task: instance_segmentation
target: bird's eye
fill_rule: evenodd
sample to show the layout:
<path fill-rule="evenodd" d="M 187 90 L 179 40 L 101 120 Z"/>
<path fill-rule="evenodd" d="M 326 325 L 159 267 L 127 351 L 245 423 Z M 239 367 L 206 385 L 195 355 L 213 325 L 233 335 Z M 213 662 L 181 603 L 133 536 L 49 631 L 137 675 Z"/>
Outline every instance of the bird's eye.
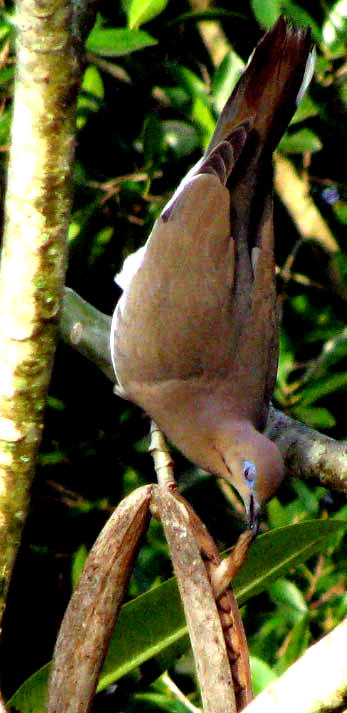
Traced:
<path fill-rule="evenodd" d="M 255 464 L 251 461 L 244 461 L 243 470 L 244 476 L 251 490 L 255 486 L 257 474 Z"/>

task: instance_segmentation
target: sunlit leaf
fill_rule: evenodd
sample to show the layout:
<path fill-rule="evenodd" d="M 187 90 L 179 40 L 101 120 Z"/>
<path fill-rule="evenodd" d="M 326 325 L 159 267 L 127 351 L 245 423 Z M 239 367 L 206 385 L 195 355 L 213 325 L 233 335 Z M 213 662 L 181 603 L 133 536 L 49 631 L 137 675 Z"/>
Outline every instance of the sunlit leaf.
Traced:
<path fill-rule="evenodd" d="M 253 693 L 255 697 L 271 683 L 277 679 L 277 675 L 269 665 L 263 660 L 255 656 L 251 656 L 250 661 L 252 680 Z"/>
<path fill-rule="evenodd" d="M 153 19 L 165 9 L 168 3 L 168 0 L 131 0 L 127 5 L 127 15 L 128 25 L 130 29 L 136 29 L 141 25 Z"/>
<path fill-rule="evenodd" d="M 132 30 L 125 28 L 113 29 L 109 28 L 95 27 L 89 35 L 86 45 L 86 49 L 98 55 L 104 56 L 115 57 L 129 54 L 135 51 L 158 44 L 158 41 L 142 30 Z"/>
<path fill-rule="evenodd" d="M 132 2 L 132 0 L 121 0 L 121 6 L 124 13 L 127 14 L 129 10 L 129 8 Z"/>
<path fill-rule="evenodd" d="M 333 428 L 336 423 L 336 419 L 329 410 L 323 407 L 312 407 L 307 408 L 299 404 L 291 410 L 292 417 L 296 418 L 312 428 L 323 430 Z"/>
<path fill-rule="evenodd" d="M 296 24 L 303 26 L 310 26 L 312 34 L 315 42 L 320 43 L 321 41 L 321 31 L 319 26 L 312 16 L 303 8 L 299 4 L 295 3 L 290 0 L 282 0 L 281 5 L 282 12 L 288 17 L 292 19 Z"/>
<path fill-rule="evenodd" d="M 307 93 L 300 103 L 291 121 L 291 125 L 296 124 L 319 114 L 319 107 L 311 98 Z"/>
<path fill-rule="evenodd" d="M 336 217 L 343 225 L 347 225 L 347 201 L 339 201 L 334 205 L 333 210 Z"/>
<path fill-rule="evenodd" d="M 49 407 L 53 409 L 58 411 L 62 411 L 66 408 L 66 404 L 60 399 L 51 395 L 48 395 L 47 399 L 47 403 Z"/>
<path fill-rule="evenodd" d="M 93 240 L 91 245 L 89 254 L 88 259 L 88 265 L 91 266 L 102 256 L 105 250 L 105 246 L 110 242 L 114 233 L 114 228 L 111 226 L 105 226 L 98 231 Z"/>
<path fill-rule="evenodd" d="M 280 607 L 285 607 L 286 611 L 286 615 L 293 624 L 297 623 L 307 611 L 307 604 L 302 593 L 294 583 L 285 578 L 281 578 L 270 585 L 270 595 L 273 601 Z"/>
<path fill-rule="evenodd" d="M 281 674 L 303 654 L 307 648 L 310 638 L 311 638 L 309 626 L 309 615 L 305 614 L 299 618 L 289 634 L 289 639 L 286 647 L 276 667 L 279 674 Z"/>
<path fill-rule="evenodd" d="M 222 62 L 215 72 L 212 87 L 212 94 L 216 111 L 220 113 L 241 75 L 245 65 L 242 59 L 231 49 L 225 56 Z"/>
<path fill-rule="evenodd" d="M 25 682 L 8 701 L 8 708 L 11 708 L 19 713 L 45 713 L 48 680 L 49 674 L 49 664 L 47 664 L 31 675 Z"/>
<path fill-rule="evenodd" d="M 72 588 L 75 589 L 79 581 L 81 575 L 88 555 L 88 551 L 86 545 L 82 544 L 73 554 L 72 558 L 71 569 L 71 580 Z"/>
<path fill-rule="evenodd" d="M 167 120 L 162 123 L 162 128 L 164 140 L 179 158 L 191 154 L 199 145 L 199 137 L 194 127 L 186 122 L 176 120 Z"/>
<path fill-rule="evenodd" d="M 160 670 L 164 670 L 188 647 L 188 636 L 182 607 L 175 579 L 172 579 L 123 606 L 112 638 L 99 683 L 99 690 L 104 688 L 146 661 L 154 658 Z M 291 568 L 304 561 L 317 551 L 321 551 L 327 538 L 342 528 L 346 529 L 347 523 L 322 520 L 316 520 L 278 529 L 267 533 L 259 537 L 251 548 L 246 564 L 235 579 L 234 588 L 240 605 L 266 588 L 279 577 L 283 576 Z M 48 665 L 37 672 L 22 685 L 10 700 L 10 705 L 14 707 L 18 713 L 44 713 L 44 699 L 48 673 Z M 293 607 L 296 602 L 292 599 Z"/>
<path fill-rule="evenodd" d="M 267 503 L 266 508 L 266 514 L 269 524 L 273 528 L 277 528 L 284 527 L 290 524 L 290 516 L 287 511 L 286 507 L 282 504 L 276 496 L 275 496 Z"/>
<path fill-rule="evenodd" d="M 251 548 L 246 565 L 239 573 L 235 579 L 235 587 L 240 605 L 264 589 L 272 582 L 284 575 L 291 567 L 296 566 L 321 549 L 325 538 L 334 533 L 334 522 L 325 520 L 313 520 L 275 530 L 265 534 L 258 539 Z M 345 523 L 339 522 L 339 528 L 345 528 Z"/>
<path fill-rule="evenodd" d="M 324 397 L 341 389 L 346 390 L 347 386 L 347 373 L 336 373 L 322 380 L 318 380 L 310 386 L 306 386 L 305 390 L 300 402 L 300 406 L 307 406 Z"/>
<path fill-rule="evenodd" d="M 333 6 L 328 13 L 327 19 L 323 25 L 322 35 L 325 43 L 329 49 L 329 52 L 335 57 L 344 57 L 346 50 L 347 17 L 347 4 L 346 0 L 338 0 Z"/>
<path fill-rule="evenodd" d="M 13 65 L 11 66 L 5 66 L 1 69 L 0 74 L 0 86 L 6 84 L 14 78 L 15 69 Z"/>
<path fill-rule="evenodd" d="M 277 20 L 281 13 L 281 0 L 267 0 L 265 3 L 264 0 L 251 0 L 251 7 L 255 17 L 258 23 L 265 29 L 270 28 Z"/>
<path fill-rule="evenodd" d="M 318 135 L 309 129 L 305 128 L 293 133 L 287 133 L 282 139 L 279 144 L 279 150 L 285 153 L 293 154 L 309 152 L 310 153 L 314 153 L 321 150 L 322 146 L 322 143 Z"/>
<path fill-rule="evenodd" d="M 310 514 L 312 517 L 317 515 L 319 511 L 319 502 L 320 494 L 324 493 L 324 489 L 310 487 L 303 481 L 297 478 L 293 478 L 291 481 L 291 485 L 293 489 L 299 497 L 304 507 L 306 512 Z"/>
<path fill-rule="evenodd" d="M 10 110 L 6 110 L 0 118 L 0 146 L 8 145 L 10 137 L 10 130 L 12 117 L 12 113 Z"/>
<path fill-rule="evenodd" d="M 101 75 L 98 69 L 93 65 L 89 65 L 85 71 L 77 104 L 77 128 L 80 129 L 84 126 L 87 120 L 87 116 L 88 112 L 96 112 L 100 107 L 101 101 L 104 97 L 104 87 Z"/>
<path fill-rule="evenodd" d="M 196 97 L 193 102 L 192 117 L 202 141 L 203 147 L 206 148 L 215 127 L 215 121 L 206 101 L 199 97 Z"/>
<path fill-rule="evenodd" d="M 178 84 L 182 88 L 186 91 L 189 97 L 201 97 L 207 100 L 207 96 L 206 87 L 203 81 L 190 69 L 178 64 L 170 64 L 169 66 L 171 73 Z"/>

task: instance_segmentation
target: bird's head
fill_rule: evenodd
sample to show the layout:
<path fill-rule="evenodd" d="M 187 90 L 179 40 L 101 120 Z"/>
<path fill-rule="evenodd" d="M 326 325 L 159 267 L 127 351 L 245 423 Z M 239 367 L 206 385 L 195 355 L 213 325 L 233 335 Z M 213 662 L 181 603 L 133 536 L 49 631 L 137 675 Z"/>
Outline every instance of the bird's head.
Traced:
<path fill-rule="evenodd" d="M 222 457 L 223 465 L 221 475 L 234 487 L 243 501 L 247 515 L 249 525 L 256 534 L 262 509 L 266 501 L 274 495 L 284 476 L 284 465 L 282 457 L 277 446 L 264 435 L 258 432 L 250 423 L 246 422 L 229 434 L 228 443 L 225 438 L 218 449 Z"/>

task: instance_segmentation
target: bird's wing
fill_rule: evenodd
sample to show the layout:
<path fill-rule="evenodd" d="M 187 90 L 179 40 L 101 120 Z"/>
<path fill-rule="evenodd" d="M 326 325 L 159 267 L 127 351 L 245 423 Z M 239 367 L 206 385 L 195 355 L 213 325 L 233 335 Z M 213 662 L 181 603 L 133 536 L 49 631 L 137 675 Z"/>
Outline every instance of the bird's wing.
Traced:
<path fill-rule="evenodd" d="M 142 257 L 142 262 L 128 284 L 116 312 L 113 356 L 118 378 L 125 389 L 130 382 L 151 384 L 169 380 L 186 381 L 199 378 L 201 383 L 213 382 L 223 389 L 222 402 L 227 390 L 237 404 L 249 403 L 248 414 L 256 425 L 262 422 L 275 376 L 277 360 L 277 329 L 274 316 L 276 311 L 271 188 L 272 184 L 271 154 L 294 112 L 312 69 L 312 46 L 309 31 L 294 29 L 282 17 L 259 43 L 246 70 L 222 113 L 206 154 L 188 174 L 156 223 Z"/>
<path fill-rule="evenodd" d="M 275 262 L 273 246 L 274 240 L 273 229 L 272 198 L 270 190 L 266 197 L 261 218 L 257 226 L 256 244 L 251 251 L 252 267 L 254 276 L 249 286 L 250 307 L 247 320 L 238 342 L 239 356 L 239 383 L 248 387 L 243 391 L 248 399 L 249 413 L 259 429 L 265 428 L 269 403 L 275 386 L 278 358 L 278 332 L 277 301 L 275 277 Z M 235 378 L 235 374 L 230 373 L 230 379 Z"/>
<path fill-rule="evenodd" d="M 172 379 L 186 379 L 217 369 L 220 361 L 219 345 L 226 349 L 232 338 L 233 325 L 230 316 L 230 299 L 234 278 L 234 244 L 230 235 L 229 192 L 216 175 L 206 173 L 195 176 L 183 189 L 166 214 L 157 221 L 146 247 L 141 265 L 124 291 L 117 310 L 115 330 L 114 358 L 118 376 L 123 384 L 123 373 L 126 373 L 126 382 L 142 380 L 147 383 Z"/>

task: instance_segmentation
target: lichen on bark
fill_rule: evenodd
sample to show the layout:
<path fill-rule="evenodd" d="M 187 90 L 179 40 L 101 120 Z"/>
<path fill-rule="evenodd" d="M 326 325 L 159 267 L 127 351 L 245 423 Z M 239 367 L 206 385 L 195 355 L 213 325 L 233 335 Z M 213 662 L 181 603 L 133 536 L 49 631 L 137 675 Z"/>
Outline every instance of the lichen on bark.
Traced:
<path fill-rule="evenodd" d="M 0 603 L 0 618 L 2 613 L 8 584 L 26 513 L 30 488 L 43 426 L 45 400 L 50 379 L 66 266 L 66 238 L 71 206 L 71 175 L 75 138 L 75 103 L 80 71 L 79 60 L 71 30 L 71 4 L 65 0 L 22 0 L 17 7 L 17 63 L 12 134 L 7 193 L 5 205 L 5 227 L 0 272 L 0 576 L 1 580 Z"/>

